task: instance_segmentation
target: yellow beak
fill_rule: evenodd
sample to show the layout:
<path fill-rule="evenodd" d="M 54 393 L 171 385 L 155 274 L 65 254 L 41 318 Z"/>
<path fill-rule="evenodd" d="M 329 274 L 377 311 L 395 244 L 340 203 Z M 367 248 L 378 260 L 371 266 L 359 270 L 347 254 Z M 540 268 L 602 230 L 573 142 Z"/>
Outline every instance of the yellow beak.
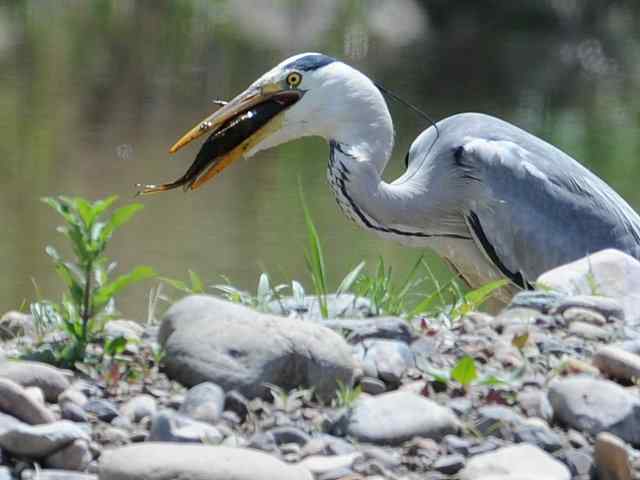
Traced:
<path fill-rule="evenodd" d="M 270 84 L 260 87 L 250 88 L 200 122 L 184 135 L 168 151 L 174 153 L 206 133 L 212 134 L 203 145 L 195 160 L 184 175 L 173 182 L 161 185 L 145 185 L 140 194 L 147 194 L 170 190 L 181 186 L 186 190 L 195 190 L 214 177 L 269 135 L 281 127 L 277 119 L 281 113 L 299 100 L 303 94 L 302 90 L 282 89 L 278 84 Z"/>

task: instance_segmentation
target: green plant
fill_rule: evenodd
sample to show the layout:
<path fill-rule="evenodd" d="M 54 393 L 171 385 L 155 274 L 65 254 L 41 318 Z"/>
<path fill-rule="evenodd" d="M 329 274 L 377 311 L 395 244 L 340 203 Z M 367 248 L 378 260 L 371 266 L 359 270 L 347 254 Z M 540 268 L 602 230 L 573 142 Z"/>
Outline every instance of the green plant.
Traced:
<path fill-rule="evenodd" d="M 64 260 L 52 246 L 46 246 L 46 253 L 53 259 L 57 273 L 67 288 L 59 304 L 51 301 L 37 301 L 30 307 L 36 322 L 50 327 L 61 326 L 69 336 L 69 340 L 56 354 L 56 361 L 66 367 L 73 367 L 75 362 L 83 359 L 88 345 L 101 334 L 104 325 L 115 313 L 115 296 L 132 284 L 155 275 L 154 271 L 148 266 L 136 266 L 132 271 L 110 280 L 111 274 L 115 268 L 115 263 L 109 263 L 105 253 L 108 243 L 114 232 L 128 221 L 143 207 L 139 204 L 132 204 L 116 209 L 107 219 L 102 218 L 118 199 L 114 196 L 92 203 L 80 197 L 71 198 L 62 196 L 57 198 L 47 197 L 42 200 L 58 212 L 65 220 L 65 224 L 57 229 L 69 239 L 76 261 Z"/>
<path fill-rule="evenodd" d="M 485 284 L 478 288 L 459 295 L 460 299 L 453 307 L 449 314 L 452 320 L 456 320 L 473 311 L 476 310 L 489 299 L 494 292 L 507 285 L 509 281 L 505 279 L 501 279 Z"/>
<path fill-rule="evenodd" d="M 336 391 L 336 395 L 332 403 L 335 408 L 350 408 L 354 403 L 360 396 L 362 392 L 362 389 L 360 385 L 353 387 L 338 380 L 338 387 Z"/>
<path fill-rule="evenodd" d="M 160 277 L 160 280 L 168 284 L 174 288 L 184 293 L 189 294 L 201 294 L 205 292 L 205 287 L 204 283 L 199 275 L 193 270 L 189 269 L 188 271 L 189 277 L 189 281 L 188 283 L 184 281 L 175 279 L 168 277 Z"/>
<path fill-rule="evenodd" d="M 323 253 L 319 236 L 306 203 L 301 185 L 300 184 L 299 192 L 301 204 L 303 209 L 308 238 L 308 247 L 305 251 L 305 258 L 307 266 L 311 276 L 315 291 L 319 304 L 321 316 L 326 319 L 329 315 L 327 297 L 328 293 L 327 284 L 327 278 Z"/>
<path fill-rule="evenodd" d="M 413 291 L 425 281 L 425 277 L 418 277 L 417 275 L 422 262 L 422 257 L 419 257 L 402 284 L 397 287 L 393 284 L 392 267 L 386 268 L 384 261 L 381 256 L 378 261 L 375 273 L 372 276 L 367 273 L 359 273 L 359 277 L 356 283 L 355 290 L 358 295 L 368 298 L 372 307 L 374 315 L 388 314 L 389 315 L 401 315 L 407 313 L 409 294 Z"/>
<path fill-rule="evenodd" d="M 213 288 L 221 292 L 227 300 L 245 305 L 250 306 L 260 311 L 266 312 L 270 311 L 269 305 L 272 301 L 281 299 L 281 293 L 289 287 L 284 284 L 279 284 L 272 287 L 269 275 L 264 271 L 259 278 L 255 297 L 248 292 L 239 289 L 231 285 L 228 279 L 226 284 L 221 284 L 213 285 Z M 292 289 L 295 296 L 298 288 L 302 288 L 297 282 L 292 281 Z M 302 290 L 302 296 L 304 300 L 304 290 Z"/>
<path fill-rule="evenodd" d="M 456 382 L 468 393 L 473 385 L 501 386 L 511 383 L 511 380 L 507 380 L 500 378 L 493 374 L 480 375 L 477 368 L 475 359 L 467 355 L 459 359 L 451 369 L 447 370 L 443 370 L 429 369 L 427 372 L 435 381 L 448 386 L 451 382 Z"/>
<path fill-rule="evenodd" d="M 289 413 L 303 406 L 304 402 L 309 402 L 312 398 L 314 392 L 312 388 L 304 389 L 296 389 L 288 391 L 277 385 L 269 383 L 265 383 L 264 386 L 269 389 L 271 395 L 273 400 L 273 404 L 274 408 Z"/>

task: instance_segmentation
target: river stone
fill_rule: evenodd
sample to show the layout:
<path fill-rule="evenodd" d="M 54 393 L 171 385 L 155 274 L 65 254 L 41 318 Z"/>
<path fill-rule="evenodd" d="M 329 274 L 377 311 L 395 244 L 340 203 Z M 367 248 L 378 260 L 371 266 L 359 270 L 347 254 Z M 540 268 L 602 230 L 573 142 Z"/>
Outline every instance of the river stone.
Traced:
<path fill-rule="evenodd" d="M 97 476 L 92 474 L 75 472 L 74 471 L 55 469 L 40 469 L 36 470 L 23 470 L 21 474 L 21 480 L 98 480 Z"/>
<path fill-rule="evenodd" d="M 55 403 L 59 395 L 70 385 L 66 375 L 59 369 L 43 363 L 31 361 L 18 361 L 6 360 L 0 362 L 0 378 L 7 378 L 25 387 L 35 386 L 40 388 L 43 392 L 47 401 L 51 403 Z"/>
<path fill-rule="evenodd" d="M 55 421 L 55 417 L 51 411 L 46 408 L 46 406 L 33 399 L 33 397 L 29 395 L 25 389 L 18 384 L 6 378 L 0 378 L 0 410 L 17 418 L 31 425 L 50 423 Z"/>
<path fill-rule="evenodd" d="M 141 421 L 146 417 L 152 417 L 156 413 L 157 403 L 154 397 L 146 394 L 142 394 L 136 396 L 125 403 L 121 408 L 121 414 L 131 421 L 136 423 Z"/>
<path fill-rule="evenodd" d="M 632 480 L 632 471 L 627 448 L 624 442 L 616 436 L 606 432 L 602 432 L 596 437 L 594 457 L 599 480 Z"/>
<path fill-rule="evenodd" d="M 33 426 L 22 423 L 16 424 L 0 431 L 0 447 L 14 454 L 37 458 L 44 457 L 79 439 L 89 440 L 87 433 L 76 424 L 66 420 L 63 420 L 51 423 Z"/>
<path fill-rule="evenodd" d="M 612 345 L 602 347 L 592 356 L 592 363 L 604 374 L 613 378 L 629 381 L 640 378 L 640 355 L 632 353 Z"/>
<path fill-rule="evenodd" d="M 371 397 L 363 397 L 356 401 L 351 412 L 342 421 L 347 423 L 344 428 L 347 434 L 352 436 L 360 441 L 384 444 L 397 444 L 417 436 L 439 440 L 447 434 L 456 433 L 460 427 L 460 423 L 454 413 L 449 409 L 441 406 L 433 401 L 416 394 L 404 391 L 394 391 Z"/>
<path fill-rule="evenodd" d="M 159 341 L 166 351 L 164 362 L 166 374 L 170 377 L 189 387 L 208 381 L 214 382 L 226 390 L 235 389 L 249 397 L 263 396 L 269 391 L 265 384 L 274 384 L 286 390 L 290 390 L 302 386 L 311 387 L 320 398 L 331 399 L 340 383 L 351 385 L 354 369 L 350 347 L 343 338 L 331 330 L 313 322 L 307 322 L 260 313 L 244 306 L 206 295 L 195 295 L 184 298 L 172 306 L 164 317 L 159 333 Z"/>
<path fill-rule="evenodd" d="M 415 367 L 415 358 L 413 353 L 406 343 L 392 340 L 376 339 L 368 339 L 358 344 L 354 349 L 354 354 L 362 363 L 363 368 L 366 375 L 379 378 L 384 381 L 394 384 L 399 384 L 404 373 L 407 369 Z"/>
<path fill-rule="evenodd" d="M 78 439 L 50 455 L 45 460 L 45 465 L 50 468 L 74 471 L 84 471 L 92 460 L 93 458 L 87 441 L 83 439 Z"/>
<path fill-rule="evenodd" d="M 330 294 L 325 296 L 328 313 L 328 318 L 333 319 L 338 317 L 343 318 L 357 318 L 370 317 L 374 315 L 370 301 L 366 298 L 356 296 L 352 294 Z M 323 317 L 320 310 L 320 304 L 316 295 L 306 295 L 301 303 L 298 298 L 290 297 L 284 297 L 270 302 L 267 306 L 269 313 L 281 316 L 288 316 L 295 314 L 305 319 L 324 321 Z"/>
<path fill-rule="evenodd" d="M 198 421 L 182 415 L 177 414 L 170 410 L 165 410 L 154 416 L 151 426 L 148 440 L 155 442 L 201 443 L 213 445 L 223 442 L 223 435 L 217 428 L 207 423 Z"/>
<path fill-rule="evenodd" d="M 311 473 L 306 469 L 293 465 L 288 465 L 272 456 L 255 450 L 217 446 L 146 442 L 106 451 L 102 454 L 99 464 L 99 480 L 172 480 L 180 478 L 196 480 L 313 480 Z"/>
<path fill-rule="evenodd" d="M 520 444 L 512 446 L 504 447 L 492 452 L 476 455 L 469 459 L 466 466 L 459 474 L 459 480 L 570 480 L 571 476 L 566 466 L 539 448 L 528 444 Z"/>
<path fill-rule="evenodd" d="M 35 331 L 34 323 L 32 315 L 16 311 L 9 311 L 0 317 L 0 340 L 6 340 L 25 335 L 33 335 Z"/>
<path fill-rule="evenodd" d="M 640 320 L 640 262 L 626 253 L 613 249 L 606 249 L 570 263 L 553 269 L 543 274 L 538 278 L 537 283 L 546 287 L 571 295 L 599 295 L 617 300 L 623 308 L 627 322 L 634 324 Z"/>
<path fill-rule="evenodd" d="M 104 335 L 108 338 L 113 339 L 123 337 L 130 341 L 139 341 L 144 332 L 144 327 L 136 322 L 129 320 L 120 319 L 118 320 L 112 320 L 106 323 L 104 330 Z"/>
<path fill-rule="evenodd" d="M 614 319 L 625 320 L 624 310 L 619 302 L 615 299 L 600 296 L 580 295 L 566 297 L 557 305 L 552 313 L 557 313 L 562 314 L 567 318 L 570 316 L 574 316 L 581 311 L 585 311 L 596 312 L 601 315 L 607 320 L 613 321 Z M 567 316 L 569 310 L 578 310 Z"/>
<path fill-rule="evenodd" d="M 205 382 L 192 387 L 186 394 L 184 400 L 179 409 L 179 412 L 192 418 L 203 422 L 214 423 L 219 419 L 222 414 L 225 403 L 225 394 L 223 389 L 215 383 L 209 382 Z"/>
<path fill-rule="evenodd" d="M 613 382 L 586 376 L 575 376 L 552 382 L 549 389 L 548 396 L 556 418 L 564 424 L 573 428 L 595 435 L 603 431 L 607 431 L 636 446 L 640 445 L 640 399 L 634 394 Z"/>
<path fill-rule="evenodd" d="M 328 319 L 322 321 L 322 325 L 337 331 L 347 331 L 351 342 L 356 343 L 369 338 L 396 340 L 402 341 L 408 343 L 412 340 L 413 336 L 406 320 L 395 317 L 373 317 L 375 318 L 357 319 Z"/>

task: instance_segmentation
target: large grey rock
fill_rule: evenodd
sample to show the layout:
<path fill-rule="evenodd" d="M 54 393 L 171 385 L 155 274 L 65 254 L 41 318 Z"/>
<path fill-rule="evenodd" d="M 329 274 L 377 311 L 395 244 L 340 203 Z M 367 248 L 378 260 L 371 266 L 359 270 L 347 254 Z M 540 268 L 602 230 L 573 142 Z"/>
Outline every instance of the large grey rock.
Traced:
<path fill-rule="evenodd" d="M 56 402 L 58 397 L 65 389 L 69 387 L 69 381 L 63 371 L 54 367 L 39 362 L 27 361 L 18 361 L 6 360 L 0 362 L 0 378 L 7 378 L 25 387 L 35 386 L 40 388 L 43 392 L 47 401 L 52 403 Z"/>
<path fill-rule="evenodd" d="M 0 431 L 0 447 L 16 455 L 23 455 L 35 458 L 45 457 L 79 439 L 89 440 L 88 434 L 75 423 L 64 420 L 52 423 L 33 426 L 22 423 L 18 423 Z"/>
<path fill-rule="evenodd" d="M 266 383 L 274 384 L 288 390 L 302 386 L 312 387 L 321 398 L 328 399 L 333 397 L 339 382 L 351 384 L 354 367 L 350 349 L 345 340 L 333 331 L 313 322 L 306 322 L 259 313 L 243 306 L 205 295 L 197 295 L 184 298 L 172 306 L 164 317 L 159 333 L 159 340 L 167 352 L 164 361 L 166 374 L 188 387 L 207 381 L 216 383 L 226 390 L 235 389 L 250 397 L 266 394 Z"/>
<path fill-rule="evenodd" d="M 215 423 L 221 416 L 224 408 L 225 400 L 225 394 L 221 387 L 211 382 L 205 382 L 191 388 L 185 396 L 184 400 L 179 409 L 180 413 L 188 416 L 194 419 L 210 423 Z"/>
<path fill-rule="evenodd" d="M 492 452 L 476 455 L 469 459 L 466 466 L 459 474 L 460 480 L 570 480 L 571 476 L 567 467 L 557 460 L 537 447 L 527 444 L 519 444 L 519 445 L 504 447 Z"/>
<path fill-rule="evenodd" d="M 180 478 L 196 480 L 313 480 L 312 474 L 308 470 L 294 465 L 288 465 L 272 456 L 255 450 L 229 447 L 148 442 L 106 451 L 101 456 L 99 466 L 99 480 L 172 480 Z"/>
<path fill-rule="evenodd" d="M 222 433 L 215 427 L 207 423 L 194 420 L 188 417 L 177 414 L 170 410 L 166 410 L 155 415 L 152 422 L 148 440 L 154 442 L 204 443 L 212 445 L 221 443 L 223 439 Z"/>
<path fill-rule="evenodd" d="M 447 434 L 455 433 L 460 429 L 460 424 L 456 416 L 450 409 L 443 407 L 432 401 L 414 393 L 403 391 L 395 391 L 371 397 L 359 398 L 354 405 L 352 410 L 344 419 L 345 425 L 340 427 L 348 434 L 361 441 L 388 444 L 397 444 L 417 436 L 439 440 Z"/>
<path fill-rule="evenodd" d="M 571 295 L 595 295 L 609 297 L 618 301 L 624 310 L 626 322 L 637 323 L 640 318 L 640 262 L 634 258 L 620 251 L 613 249 L 607 249 L 551 270 L 543 274 L 538 278 L 537 283 L 546 287 Z"/>
<path fill-rule="evenodd" d="M 586 376 L 576 376 L 555 381 L 550 385 L 548 396 L 556 418 L 566 425 L 595 435 L 603 431 L 607 431 L 634 445 L 640 445 L 640 398 L 613 382 Z"/>
<path fill-rule="evenodd" d="M 51 411 L 30 396 L 25 389 L 18 384 L 6 378 L 0 378 L 0 411 L 11 415 L 27 423 L 32 425 L 48 423 L 55 421 L 55 417 Z"/>

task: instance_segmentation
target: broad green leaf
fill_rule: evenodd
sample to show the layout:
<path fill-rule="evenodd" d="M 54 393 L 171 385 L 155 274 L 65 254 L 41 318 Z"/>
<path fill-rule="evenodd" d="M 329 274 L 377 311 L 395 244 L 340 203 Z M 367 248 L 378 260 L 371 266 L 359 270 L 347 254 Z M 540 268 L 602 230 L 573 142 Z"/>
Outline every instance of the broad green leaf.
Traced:
<path fill-rule="evenodd" d="M 41 200 L 48 205 L 57 211 L 67 222 L 67 223 L 77 225 L 78 223 L 78 219 L 73 213 L 70 208 L 68 201 L 64 201 L 64 197 L 55 198 L 51 197 L 43 197 Z"/>
<path fill-rule="evenodd" d="M 100 216 L 118 200 L 118 195 L 114 195 L 103 199 L 98 200 L 93 203 L 92 208 L 94 214 L 96 218 Z"/>
<path fill-rule="evenodd" d="M 526 345 L 529 338 L 529 332 L 524 332 L 524 333 L 517 335 L 514 336 L 511 343 L 516 348 L 520 350 L 522 350 Z"/>
<path fill-rule="evenodd" d="M 128 343 L 127 337 L 121 336 L 107 341 L 105 344 L 105 353 L 110 356 L 113 357 L 124 352 Z"/>
<path fill-rule="evenodd" d="M 132 284 L 140 281 L 154 277 L 156 274 L 152 268 L 147 266 L 138 266 L 132 271 L 126 274 L 121 275 L 111 282 L 104 285 L 94 290 L 93 299 L 93 310 L 96 314 L 102 310 L 113 297 L 123 289 Z"/>
<path fill-rule="evenodd" d="M 509 281 L 505 279 L 501 279 L 486 284 L 478 288 L 468 292 L 464 295 L 465 301 L 471 304 L 476 308 L 482 305 L 491 295 L 495 291 L 507 285 Z"/>
<path fill-rule="evenodd" d="M 91 229 L 95 216 L 92 206 L 88 201 L 80 197 L 73 198 L 73 208 L 77 211 L 79 216 L 83 222 L 87 230 Z"/>
<path fill-rule="evenodd" d="M 337 295 L 348 292 L 359 278 L 366 264 L 365 261 L 361 261 L 355 268 L 346 275 L 338 287 L 336 291 Z"/>
<path fill-rule="evenodd" d="M 192 270 L 188 270 L 189 275 L 191 283 L 191 288 L 194 293 L 202 293 L 205 291 L 205 287 L 203 282 L 200 277 L 196 272 Z"/>
<path fill-rule="evenodd" d="M 102 231 L 101 238 L 103 242 L 108 241 L 115 230 L 131 219 L 135 214 L 143 208 L 144 205 L 137 203 L 127 205 L 116 210 L 108 221 L 105 227 Z"/>
<path fill-rule="evenodd" d="M 477 379 L 477 372 L 476 368 L 475 361 L 472 357 L 468 356 L 464 356 L 458 361 L 451 372 L 451 378 L 457 381 L 465 387 L 471 385 L 473 381 Z"/>

